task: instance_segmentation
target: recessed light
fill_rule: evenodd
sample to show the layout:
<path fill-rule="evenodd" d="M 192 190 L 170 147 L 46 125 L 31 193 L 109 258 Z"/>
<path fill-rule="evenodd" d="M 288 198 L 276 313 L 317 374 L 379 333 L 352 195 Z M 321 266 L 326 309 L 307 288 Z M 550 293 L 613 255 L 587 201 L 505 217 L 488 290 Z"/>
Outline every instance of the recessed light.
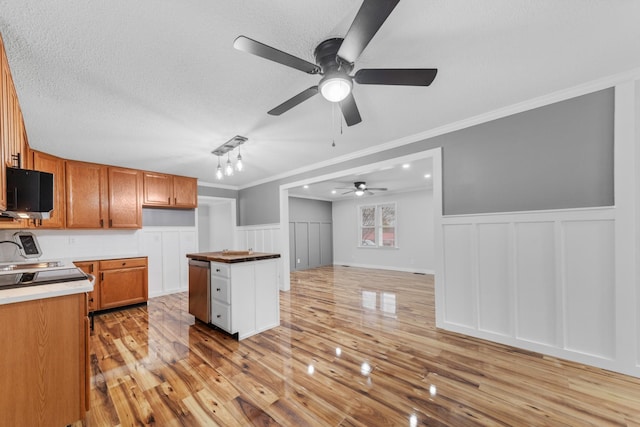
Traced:
<path fill-rule="evenodd" d="M 336 190 L 332 190 L 331 193 L 331 194 L 335 194 L 338 192 Z"/>
<path fill-rule="evenodd" d="M 426 174 L 425 173 L 424 178 L 431 178 L 431 174 Z"/>
<path fill-rule="evenodd" d="M 310 187 L 308 185 L 304 185 L 303 187 L 304 189 L 308 189 Z"/>
<path fill-rule="evenodd" d="M 404 164 L 402 165 L 403 169 L 407 169 L 410 168 L 410 164 Z"/>

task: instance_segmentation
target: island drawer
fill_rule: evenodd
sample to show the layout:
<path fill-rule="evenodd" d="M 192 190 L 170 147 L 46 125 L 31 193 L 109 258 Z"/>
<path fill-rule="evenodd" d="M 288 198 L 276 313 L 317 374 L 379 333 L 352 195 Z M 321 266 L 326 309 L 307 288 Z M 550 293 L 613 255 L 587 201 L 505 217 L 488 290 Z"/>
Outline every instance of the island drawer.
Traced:
<path fill-rule="evenodd" d="M 211 272 L 212 278 L 216 276 L 221 277 L 229 278 L 230 276 L 230 265 L 228 264 L 213 262 L 211 262 Z"/>
<path fill-rule="evenodd" d="M 230 290 L 230 279 L 214 276 L 212 274 L 211 283 L 211 297 L 225 303 L 230 304 L 230 297 L 231 293 Z"/>
<path fill-rule="evenodd" d="M 233 333 L 231 330 L 231 317 L 230 306 L 226 304 L 213 300 L 212 303 L 212 310 L 211 323 L 226 331 L 226 332 Z"/>

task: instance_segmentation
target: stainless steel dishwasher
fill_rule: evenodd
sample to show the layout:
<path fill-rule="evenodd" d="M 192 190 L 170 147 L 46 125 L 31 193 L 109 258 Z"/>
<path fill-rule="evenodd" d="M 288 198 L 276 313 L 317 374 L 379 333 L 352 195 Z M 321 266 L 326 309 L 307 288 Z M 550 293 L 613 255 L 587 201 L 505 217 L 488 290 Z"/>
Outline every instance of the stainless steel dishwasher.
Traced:
<path fill-rule="evenodd" d="M 190 259 L 189 262 L 189 313 L 193 315 L 198 319 L 206 323 L 210 323 L 210 263 L 207 261 L 202 261 Z"/>

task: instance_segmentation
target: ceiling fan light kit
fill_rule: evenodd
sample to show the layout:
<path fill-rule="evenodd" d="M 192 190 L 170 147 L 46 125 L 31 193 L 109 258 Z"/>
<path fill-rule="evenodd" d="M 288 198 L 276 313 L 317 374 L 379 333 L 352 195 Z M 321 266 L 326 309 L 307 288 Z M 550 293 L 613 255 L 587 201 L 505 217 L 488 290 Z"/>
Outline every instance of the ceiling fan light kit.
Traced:
<path fill-rule="evenodd" d="M 352 89 L 352 79 L 347 75 L 339 73 L 333 73 L 331 74 L 326 74 L 321 80 L 319 84 L 319 88 L 322 95 L 325 99 L 331 102 L 339 102 L 345 99 L 350 93 Z"/>
<path fill-rule="evenodd" d="M 353 81 L 359 84 L 415 86 L 429 86 L 436 77 L 437 69 L 360 69 L 354 75 L 350 75 L 356 61 L 396 6 L 400 0 L 364 0 L 352 24 L 344 38 L 333 38 L 325 40 L 317 46 L 314 52 L 315 64 L 244 36 L 239 36 L 234 42 L 234 48 L 281 64 L 309 74 L 318 74 L 323 76 L 318 85 L 306 89 L 269 111 L 268 114 L 278 116 L 284 113 L 320 92 L 324 98 L 331 102 L 338 103 L 348 126 L 352 126 L 362 121 L 358 108 L 352 93 Z"/>
<path fill-rule="evenodd" d="M 354 193 L 356 197 L 361 197 L 365 195 L 365 194 L 370 195 L 374 195 L 373 191 L 387 191 L 387 188 L 378 187 L 374 188 L 368 187 L 364 181 L 355 181 L 353 187 L 342 187 L 337 189 L 349 190 L 341 194 L 344 195 L 351 193 Z"/>

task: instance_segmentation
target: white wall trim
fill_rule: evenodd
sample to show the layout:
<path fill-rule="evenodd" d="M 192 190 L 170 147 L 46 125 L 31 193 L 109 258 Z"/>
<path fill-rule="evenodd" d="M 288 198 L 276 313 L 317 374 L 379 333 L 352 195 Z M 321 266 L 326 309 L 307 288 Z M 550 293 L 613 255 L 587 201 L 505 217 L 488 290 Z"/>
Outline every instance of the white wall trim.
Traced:
<path fill-rule="evenodd" d="M 427 274 L 431 275 L 435 274 L 435 270 L 431 269 L 415 269 L 398 267 L 392 266 L 388 266 L 376 264 L 375 265 L 369 264 L 363 264 L 347 262 L 342 262 L 338 260 L 334 260 L 333 266 L 338 266 L 358 268 L 373 269 L 395 271 L 411 273 L 422 274 Z"/>

